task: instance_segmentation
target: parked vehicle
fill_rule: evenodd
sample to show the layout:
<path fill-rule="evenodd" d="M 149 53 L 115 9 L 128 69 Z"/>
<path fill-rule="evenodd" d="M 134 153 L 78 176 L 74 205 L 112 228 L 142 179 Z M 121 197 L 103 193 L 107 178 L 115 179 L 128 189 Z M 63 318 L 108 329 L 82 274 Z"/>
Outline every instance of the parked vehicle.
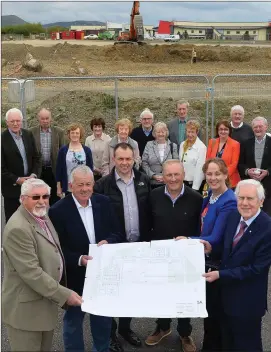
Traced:
<path fill-rule="evenodd" d="M 180 41 L 180 36 L 178 35 L 170 35 L 164 38 L 165 43 L 166 42 L 176 42 Z"/>
<path fill-rule="evenodd" d="M 87 40 L 93 40 L 98 39 L 98 35 L 94 34 L 91 34 L 84 36 L 84 39 Z"/>

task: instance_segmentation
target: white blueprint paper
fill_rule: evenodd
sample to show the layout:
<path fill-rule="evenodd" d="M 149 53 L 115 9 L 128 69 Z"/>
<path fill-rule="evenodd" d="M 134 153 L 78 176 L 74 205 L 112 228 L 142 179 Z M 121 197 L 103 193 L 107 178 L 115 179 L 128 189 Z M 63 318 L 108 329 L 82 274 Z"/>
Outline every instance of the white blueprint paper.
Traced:
<path fill-rule="evenodd" d="M 170 318 L 179 317 L 207 317 L 205 287 L 205 279 L 201 276 L 205 271 L 204 246 L 197 240 L 165 240 L 160 241 L 114 244 L 110 244 L 97 247 L 97 245 L 90 245 L 88 254 L 94 258 L 88 262 L 84 287 L 82 310 L 91 314 L 114 317 L 140 317 L 161 318 L 166 317 Z"/>

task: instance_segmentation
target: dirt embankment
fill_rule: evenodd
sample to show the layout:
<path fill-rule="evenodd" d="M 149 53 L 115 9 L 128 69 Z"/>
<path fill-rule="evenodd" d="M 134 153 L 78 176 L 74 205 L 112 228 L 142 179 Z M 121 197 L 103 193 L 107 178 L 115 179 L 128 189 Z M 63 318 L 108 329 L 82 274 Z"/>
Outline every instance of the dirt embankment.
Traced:
<path fill-rule="evenodd" d="M 66 42 L 64 44 L 59 43 L 51 47 L 34 47 L 29 45 L 19 44 L 6 44 L 2 46 L 2 58 L 6 60 L 7 64 L 3 68 L 2 73 L 3 77 L 10 75 L 15 66 L 24 59 L 28 49 L 34 57 L 42 61 L 44 65 L 44 69 L 40 76 L 46 76 L 73 75 L 72 65 L 75 60 L 80 60 L 81 65 L 87 69 L 89 75 L 144 74 L 181 74 L 185 73 L 190 74 L 204 73 L 207 75 L 211 75 L 219 73 L 230 73 L 234 72 L 239 73 L 254 73 L 258 72 L 267 73 L 271 71 L 271 48 L 238 47 L 210 46 L 197 46 L 189 44 L 155 45 L 138 46 L 134 45 L 106 46 L 102 47 L 96 46 L 72 45 Z M 196 48 L 198 62 L 195 66 L 190 64 L 192 47 Z M 35 76 L 36 74 L 20 70 L 17 75 L 17 77 Z"/>

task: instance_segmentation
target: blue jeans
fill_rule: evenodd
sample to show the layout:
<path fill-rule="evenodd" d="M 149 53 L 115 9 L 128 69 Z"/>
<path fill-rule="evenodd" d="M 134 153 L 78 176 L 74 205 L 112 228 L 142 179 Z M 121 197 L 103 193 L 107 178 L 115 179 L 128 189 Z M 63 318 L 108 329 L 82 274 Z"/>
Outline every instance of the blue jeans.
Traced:
<path fill-rule="evenodd" d="M 63 322 L 63 336 L 65 351 L 74 351 L 78 352 L 80 351 L 84 352 L 83 325 L 83 320 L 86 313 L 81 311 L 81 307 L 69 307 L 69 309 L 65 312 Z M 93 339 L 93 352 L 108 352 L 110 339 L 112 318 L 108 317 L 98 316 L 90 314 L 90 323 L 91 331 Z"/>

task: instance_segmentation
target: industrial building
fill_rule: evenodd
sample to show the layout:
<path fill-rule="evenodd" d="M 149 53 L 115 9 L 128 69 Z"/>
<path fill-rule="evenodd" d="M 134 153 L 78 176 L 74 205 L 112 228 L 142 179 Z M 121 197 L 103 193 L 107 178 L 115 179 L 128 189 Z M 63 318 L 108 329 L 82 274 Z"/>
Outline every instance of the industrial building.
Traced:
<path fill-rule="evenodd" d="M 181 21 L 159 21 L 158 34 L 178 34 L 182 37 L 186 37 L 188 39 L 212 39 L 235 40 L 240 40 L 244 39 L 244 36 L 252 40 L 257 40 L 262 41 L 271 40 L 271 22 L 203 22 Z"/>

